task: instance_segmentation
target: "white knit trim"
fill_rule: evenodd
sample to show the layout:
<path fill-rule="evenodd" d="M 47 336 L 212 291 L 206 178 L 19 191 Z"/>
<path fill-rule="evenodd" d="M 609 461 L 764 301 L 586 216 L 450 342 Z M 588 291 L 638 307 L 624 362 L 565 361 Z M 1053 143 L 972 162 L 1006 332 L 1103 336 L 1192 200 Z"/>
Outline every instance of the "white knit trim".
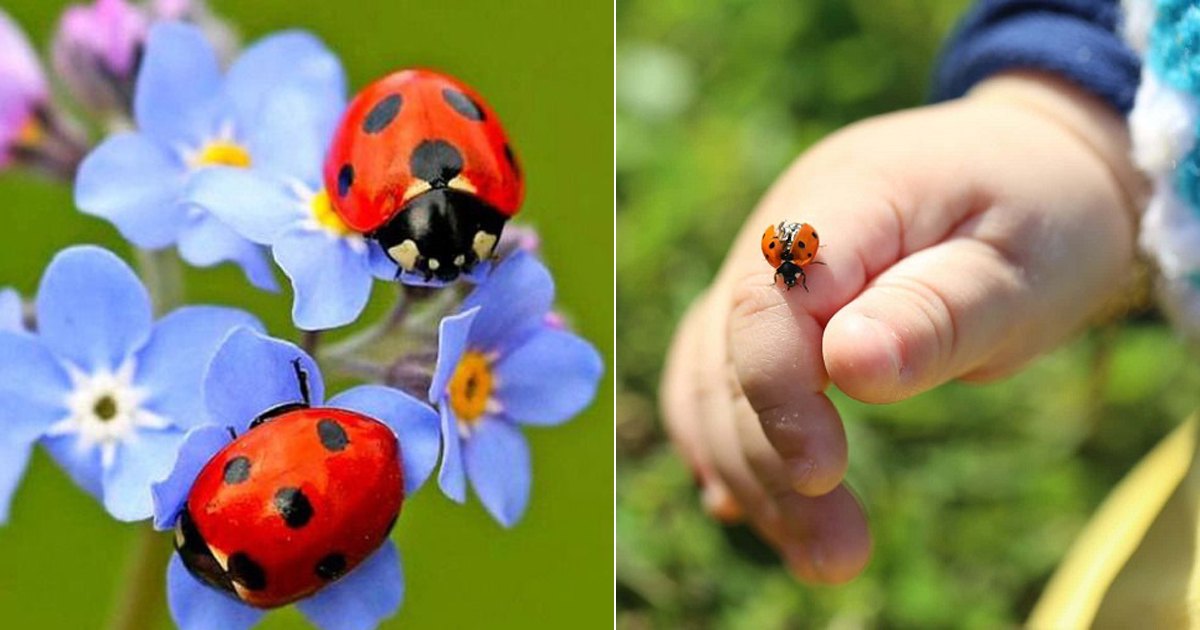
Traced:
<path fill-rule="evenodd" d="M 1168 173 L 1154 178 L 1154 191 L 1142 219 L 1139 243 L 1142 249 L 1153 256 L 1162 275 L 1170 281 L 1200 272 L 1200 220 L 1196 211 L 1178 196 L 1173 186 L 1173 175 Z"/>
<path fill-rule="evenodd" d="M 1195 143 L 1197 124 L 1200 119 L 1200 106 L 1194 97 L 1160 81 L 1147 67 L 1141 72 L 1141 81 L 1129 119 L 1134 161 L 1139 168 L 1154 176 L 1165 175 L 1173 171 L 1178 161 L 1190 152 Z"/>
<path fill-rule="evenodd" d="M 1122 0 L 1123 17 L 1121 27 L 1122 33 L 1125 39 L 1138 54 L 1143 56 L 1148 47 L 1151 29 L 1156 18 L 1156 12 L 1153 0 Z"/>

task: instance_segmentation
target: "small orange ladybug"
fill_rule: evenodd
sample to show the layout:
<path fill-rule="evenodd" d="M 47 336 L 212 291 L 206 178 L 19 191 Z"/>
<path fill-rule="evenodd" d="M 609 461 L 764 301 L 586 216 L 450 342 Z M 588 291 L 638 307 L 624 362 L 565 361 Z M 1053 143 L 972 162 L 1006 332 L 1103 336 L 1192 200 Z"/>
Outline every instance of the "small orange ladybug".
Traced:
<path fill-rule="evenodd" d="M 763 254 L 769 264 L 776 269 L 776 277 L 781 277 L 789 290 L 797 284 L 797 275 L 801 280 L 801 284 L 807 293 L 806 278 L 803 268 L 810 264 L 825 264 L 814 260 L 819 246 L 819 238 L 815 229 L 807 223 L 781 221 L 778 225 L 768 226 L 762 237 L 761 245 Z"/>

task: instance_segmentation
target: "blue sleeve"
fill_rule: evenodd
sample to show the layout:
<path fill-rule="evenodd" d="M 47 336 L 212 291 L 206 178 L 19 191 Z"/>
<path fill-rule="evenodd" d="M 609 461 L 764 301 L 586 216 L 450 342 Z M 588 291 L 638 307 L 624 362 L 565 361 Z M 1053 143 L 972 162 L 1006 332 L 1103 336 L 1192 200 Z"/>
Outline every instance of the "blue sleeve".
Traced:
<path fill-rule="evenodd" d="M 1121 13 L 1118 0 L 979 0 L 944 48 L 934 79 L 932 99 L 938 101 L 959 97 L 981 80 L 1000 71 L 1023 68 L 1054 72 L 1096 94 L 1125 115 L 1132 106 L 1139 78 L 1139 59 L 1117 33 Z"/>

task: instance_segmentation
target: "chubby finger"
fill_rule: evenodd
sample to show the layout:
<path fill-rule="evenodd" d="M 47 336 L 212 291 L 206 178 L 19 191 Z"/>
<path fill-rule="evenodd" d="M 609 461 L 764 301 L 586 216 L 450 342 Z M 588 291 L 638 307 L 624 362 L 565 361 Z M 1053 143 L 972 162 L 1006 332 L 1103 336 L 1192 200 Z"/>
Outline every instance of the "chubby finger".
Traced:
<path fill-rule="evenodd" d="M 701 499 L 706 510 L 711 516 L 727 522 L 741 518 L 741 510 L 713 464 L 709 450 L 703 442 L 702 410 L 698 393 L 704 386 L 697 377 L 696 368 L 701 356 L 704 330 L 699 326 L 705 302 L 704 296 L 700 296 L 689 309 L 679 326 L 666 360 L 660 391 L 660 410 L 669 435 L 693 472 L 701 491 Z"/>
<path fill-rule="evenodd" d="M 775 543 L 793 573 L 802 580 L 813 583 L 841 583 L 854 577 L 866 566 L 871 550 L 871 539 L 865 515 L 860 504 L 843 484 L 835 484 L 828 492 L 815 496 L 805 496 L 795 490 L 785 461 L 769 442 L 757 415 L 744 398 L 734 400 L 734 418 L 741 447 L 747 462 L 768 494 L 780 523 L 778 538 Z M 832 406 L 828 400 L 820 396 L 832 413 Z"/>

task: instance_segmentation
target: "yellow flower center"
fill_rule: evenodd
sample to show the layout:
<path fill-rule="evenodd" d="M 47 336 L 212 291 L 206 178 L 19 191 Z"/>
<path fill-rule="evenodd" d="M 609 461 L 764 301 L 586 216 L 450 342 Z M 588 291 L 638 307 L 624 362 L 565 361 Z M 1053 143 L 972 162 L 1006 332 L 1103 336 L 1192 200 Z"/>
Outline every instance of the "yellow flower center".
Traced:
<path fill-rule="evenodd" d="M 472 351 L 465 352 L 448 384 L 450 405 L 456 416 L 461 422 L 472 423 L 478 420 L 484 413 L 493 388 L 493 380 L 489 359 L 483 354 Z"/>
<path fill-rule="evenodd" d="M 211 166 L 226 166 L 240 168 L 248 168 L 251 164 L 251 156 L 245 148 L 232 142 L 218 140 L 210 142 L 193 155 L 191 162 L 192 168 L 201 168 Z"/>
<path fill-rule="evenodd" d="M 310 206 L 314 219 L 319 226 L 336 235 L 343 236 L 353 233 L 352 229 L 344 223 L 331 204 L 330 198 L 326 190 L 323 188 L 311 198 Z"/>

